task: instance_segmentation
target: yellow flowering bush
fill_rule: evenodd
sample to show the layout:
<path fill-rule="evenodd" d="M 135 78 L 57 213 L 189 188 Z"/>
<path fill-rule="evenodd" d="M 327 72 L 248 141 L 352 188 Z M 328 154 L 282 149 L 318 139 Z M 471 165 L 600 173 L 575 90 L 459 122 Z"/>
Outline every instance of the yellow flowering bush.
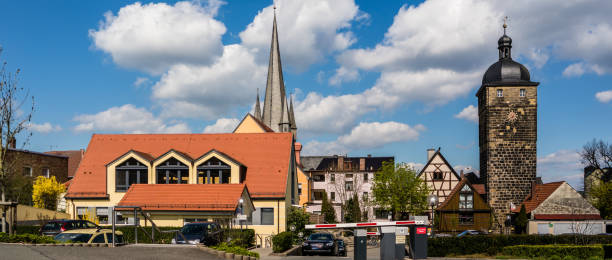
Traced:
<path fill-rule="evenodd" d="M 56 210 L 57 206 L 57 202 L 59 197 L 65 190 L 64 185 L 60 183 L 56 180 L 54 175 L 48 178 L 43 176 L 38 176 L 35 180 L 33 187 L 32 198 L 34 205 L 34 207 L 47 209 L 52 210 Z"/>

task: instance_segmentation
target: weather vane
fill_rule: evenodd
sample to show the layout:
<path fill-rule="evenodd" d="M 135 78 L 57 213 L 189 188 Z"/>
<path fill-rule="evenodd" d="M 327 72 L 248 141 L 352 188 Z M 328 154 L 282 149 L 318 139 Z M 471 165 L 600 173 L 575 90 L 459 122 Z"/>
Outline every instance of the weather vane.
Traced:
<path fill-rule="evenodd" d="M 508 26 L 507 24 L 508 16 L 505 16 L 504 18 L 504 22 L 503 26 L 504 30 L 504 34 L 506 34 L 506 29 Z"/>

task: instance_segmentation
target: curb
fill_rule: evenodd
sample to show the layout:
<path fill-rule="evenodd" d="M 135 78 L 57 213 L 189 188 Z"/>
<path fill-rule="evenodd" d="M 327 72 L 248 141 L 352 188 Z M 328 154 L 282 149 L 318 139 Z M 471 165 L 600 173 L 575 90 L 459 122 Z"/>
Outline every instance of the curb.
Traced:
<path fill-rule="evenodd" d="M 219 258 L 223 259 L 244 260 L 257 260 L 258 258 L 251 256 L 240 255 L 236 255 L 236 254 L 218 250 L 217 250 L 203 245 L 199 245 L 196 247 L 205 252 L 216 256 Z"/>

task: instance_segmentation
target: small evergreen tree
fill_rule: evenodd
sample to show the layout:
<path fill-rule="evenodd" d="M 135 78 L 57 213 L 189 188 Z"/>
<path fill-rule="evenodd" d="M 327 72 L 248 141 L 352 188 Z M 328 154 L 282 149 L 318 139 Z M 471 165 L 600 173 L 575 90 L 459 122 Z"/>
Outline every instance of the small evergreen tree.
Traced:
<path fill-rule="evenodd" d="M 321 209 L 321 213 L 324 217 L 324 221 L 327 223 L 336 223 L 336 216 L 335 211 L 332 204 L 329 202 L 326 191 L 325 193 L 324 191 L 323 194 Z"/>
<path fill-rule="evenodd" d="M 353 200 L 353 204 L 351 206 L 350 210 L 353 217 L 354 222 L 359 222 L 361 219 L 361 208 L 359 203 L 359 199 L 356 193 L 354 193 L 352 200 Z"/>
<path fill-rule="evenodd" d="M 515 225 L 515 232 L 519 234 L 522 234 L 526 232 L 526 228 L 528 223 L 528 220 L 525 207 L 524 204 L 523 204 L 517 217 Z"/>

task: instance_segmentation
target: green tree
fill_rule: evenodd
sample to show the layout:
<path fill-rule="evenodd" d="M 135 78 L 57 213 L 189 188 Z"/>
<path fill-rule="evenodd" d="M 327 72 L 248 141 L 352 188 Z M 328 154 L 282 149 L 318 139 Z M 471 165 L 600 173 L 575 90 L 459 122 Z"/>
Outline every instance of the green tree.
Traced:
<path fill-rule="evenodd" d="M 327 223 L 336 223 L 336 216 L 335 211 L 332 204 L 329 202 L 326 191 L 325 193 L 324 191 L 323 194 L 321 209 L 321 213 L 324 217 L 324 221 Z"/>
<path fill-rule="evenodd" d="M 344 218 L 345 222 L 352 223 L 361 221 L 361 210 L 358 197 L 356 193 L 354 193 L 352 197 L 345 203 L 345 212 Z"/>
<path fill-rule="evenodd" d="M 602 182 L 598 185 L 595 185 L 591 191 L 592 202 L 595 207 L 600 211 L 600 216 L 604 219 L 608 219 L 606 220 L 612 219 L 612 182 Z"/>
<path fill-rule="evenodd" d="M 526 233 L 526 229 L 528 224 L 528 218 L 526 212 L 525 205 L 523 204 L 522 203 L 520 211 L 517 217 L 515 224 L 515 232 L 519 234 L 523 234 Z"/>
<path fill-rule="evenodd" d="M 32 200 L 34 204 L 34 207 L 47 209 L 50 210 L 57 210 L 57 202 L 61 193 L 65 191 L 65 186 L 57 181 L 54 175 L 49 178 L 42 176 L 38 176 L 35 181 L 34 186 L 33 184 Z"/>
<path fill-rule="evenodd" d="M 401 164 L 395 165 L 391 162 L 384 162 L 381 168 L 376 173 L 373 182 L 372 192 L 376 203 L 380 206 L 387 210 L 391 210 L 394 219 L 399 219 L 405 213 L 409 213 L 415 215 L 420 214 L 427 209 L 427 197 L 429 193 L 428 187 L 422 179 L 418 178 L 416 172 L 410 169 L 404 167 L 400 167 Z"/>
<path fill-rule="evenodd" d="M 311 232 L 305 229 L 305 225 L 310 224 L 310 217 L 308 213 L 304 209 L 296 207 L 291 207 L 288 214 L 287 219 L 287 223 L 290 229 L 294 228 L 293 232 L 293 240 L 294 244 L 300 243 L 303 239 L 303 238 L 308 236 Z M 301 234 L 301 236 L 298 235 Z"/>

